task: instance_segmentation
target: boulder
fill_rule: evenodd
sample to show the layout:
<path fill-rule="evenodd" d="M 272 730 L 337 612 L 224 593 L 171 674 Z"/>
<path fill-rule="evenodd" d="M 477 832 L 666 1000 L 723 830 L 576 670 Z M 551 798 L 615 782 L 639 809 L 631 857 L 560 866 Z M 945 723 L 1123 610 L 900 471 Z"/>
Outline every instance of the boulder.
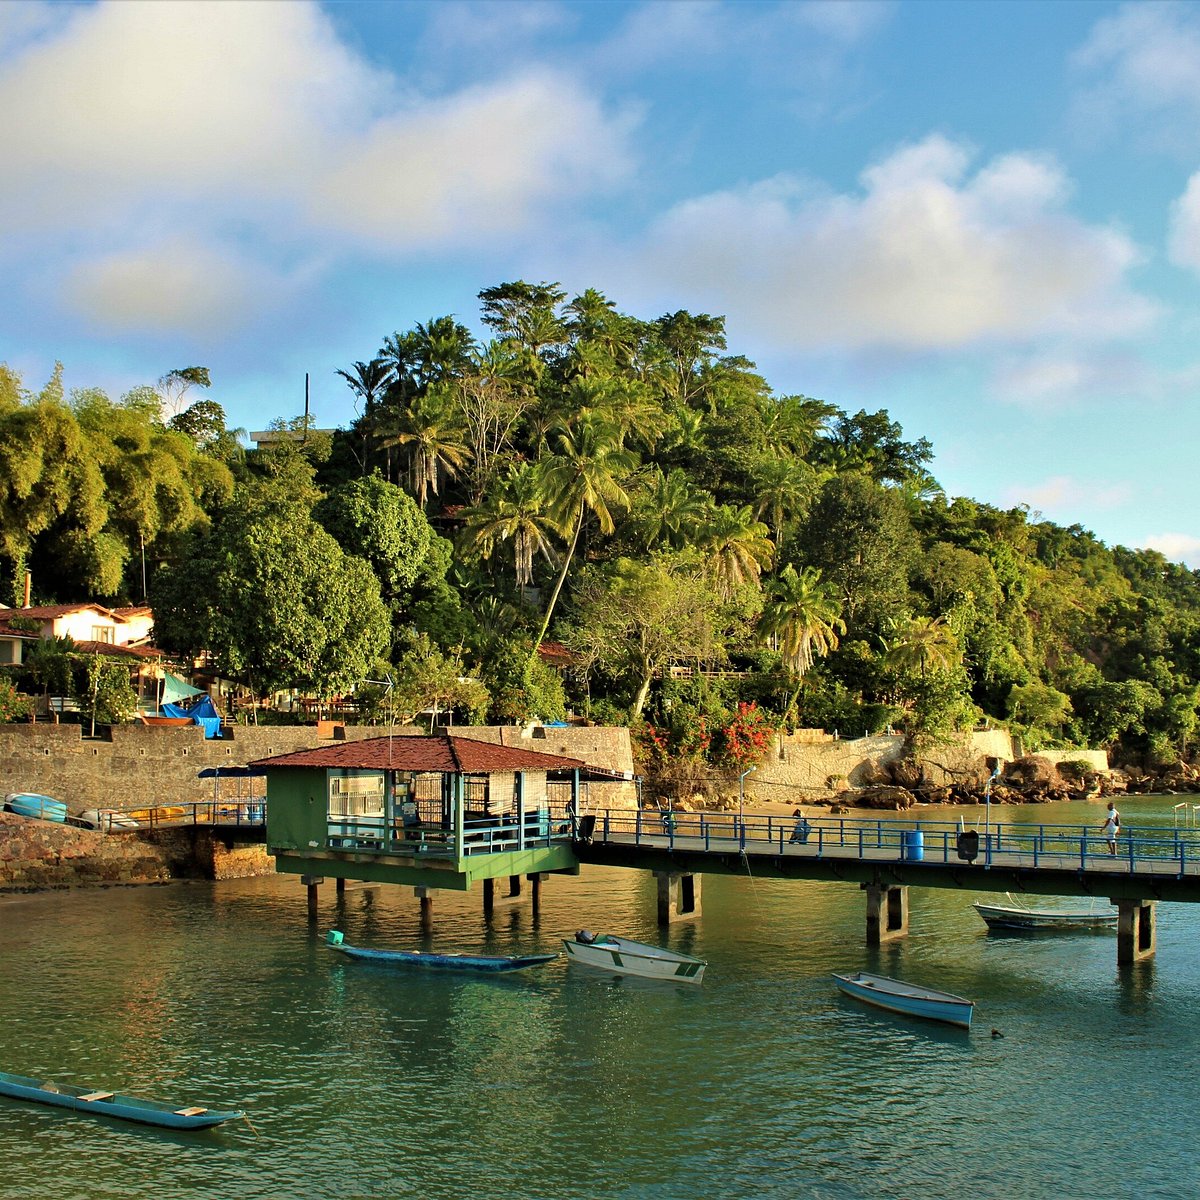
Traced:
<path fill-rule="evenodd" d="M 896 786 L 884 786 L 861 790 L 855 797 L 856 804 L 863 808 L 900 811 L 912 807 L 916 802 L 916 798 L 912 792 L 905 788 Z"/>

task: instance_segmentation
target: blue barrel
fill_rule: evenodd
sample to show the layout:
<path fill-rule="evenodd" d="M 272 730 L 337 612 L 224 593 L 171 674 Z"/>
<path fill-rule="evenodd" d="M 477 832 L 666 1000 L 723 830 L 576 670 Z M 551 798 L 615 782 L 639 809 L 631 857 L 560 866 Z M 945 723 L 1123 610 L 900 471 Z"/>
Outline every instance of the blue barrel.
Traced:
<path fill-rule="evenodd" d="M 918 829 L 903 831 L 903 852 L 902 857 L 909 861 L 923 861 L 923 832 Z"/>

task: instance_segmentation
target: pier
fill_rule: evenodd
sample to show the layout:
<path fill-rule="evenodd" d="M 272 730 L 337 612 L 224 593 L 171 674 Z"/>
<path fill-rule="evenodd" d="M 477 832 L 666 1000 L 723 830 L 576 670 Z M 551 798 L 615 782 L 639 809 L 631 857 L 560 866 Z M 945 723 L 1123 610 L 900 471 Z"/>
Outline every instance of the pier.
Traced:
<path fill-rule="evenodd" d="M 962 828 L 958 822 L 899 819 L 808 818 L 799 832 L 794 818 L 769 817 L 742 819 L 716 815 L 610 810 L 587 819 L 575 848 L 580 862 L 648 870 L 660 878 L 682 880 L 702 874 L 747 875 L 756 878 L 816 880 L 857 884 L 866 893 L 866 939 L 872 945 L 906 935 L 908 925 L 907 888 L 914 886 L 1027 895 L 1104 898 L 1118 907 L 1118 961 L 1128 963 L 1150 957 L 1155 951 L 1155 904 L 1160 901 L 1200 902 L 1200 830 L 1154 827 L 1122 829 L 1117 855 L 1110 855 L 1106 838 L 1094 829 L 1074 826 L 989 823 L 984 830 Z M 660 921 L 672 914 L 659 902 Z"/>

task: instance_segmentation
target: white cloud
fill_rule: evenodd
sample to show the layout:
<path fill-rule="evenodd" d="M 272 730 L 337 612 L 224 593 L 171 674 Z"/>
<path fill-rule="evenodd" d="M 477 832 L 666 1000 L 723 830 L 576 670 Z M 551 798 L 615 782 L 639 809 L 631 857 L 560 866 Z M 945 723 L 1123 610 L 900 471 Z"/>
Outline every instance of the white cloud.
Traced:
<path fill-rule="evenodd" d="M 468 238 L 477 242 L 526 229 L 546 204 L 554 199 L 600 188 L 625 176 L 630 168 L 619 127 L 607 121 L 598 104 L 553 73 L 541 73 L 483 88 L 472 89 L 447 100 L 410 107 L 403 115 L 382 119 L 340 157 L 314 186 L 311 212 L 323 225 L 402 250 Z"/>
<path fill-rule="evenodd" d="M 1068 475 L 1056 475 L 1037 483 L 1010 486 L 1004 493 L 1006 502 L 1013 504 L 1026 504 L 1037 511 L 1046 513 L 1053 519 L 1056 514 L 1074 520 L 1072 515 L 1083 509 L 1112 510 L 1128 502 L 1132 493 L 1130 486 L 1122 482 L 1081 480 Z"/>
<path fill-rule="evenodd" d="M 0 254 L 44 262 L 68 252 L 76 266 L 70 289 L 74 302 L 110 323 L 132 321 L 145 283 L 166 270 L 165 252 L 186 248 L 177 270 L 186 277 L 197 257 L 189 248 L 202 243 L 221 265 L 221 280 L 262 279 L 351 247 L 400 256 L 416 249 L 479 247 L 490 238 L 534 236 L 561 203 L 617 185 L 631 171 L 627 117 L 611 116 L 573 79 L 554 71 L 525 71 L 456 93 L 425 97 L 341 44 L 331 20 L 309 2 L 166 3 L 124 2 L 60 8 L 58 23 L 29 20 L 0 62 L 0 156 L 7 170 L 0 196 Z M 197 308 L 177 297 L 145 314 L 155 327 L 186 319 Z M 204 311 L 202 286 L 190 291 Z M 111 292 L 120 298 L 112 307 L 100 300 Z"/>
<path fill-rule="evenodd" d="M 1131 333 L 1152 318 L 1153 306 L 1128 288 L 1123 277 L 1139 256 L 1131 240 L 1113 228 L 1087 224 L 1065 211 L 1069 182 L 1053 161 L 1030 155 L 1006 154 L 971 174 L 968 148 L 937 135 L 898 151 L 863 172 L 861 193 L 823 195 L 787 176 L 690 200 L 667 213 L 631 255 L 625 271 L 652 290 L 657 283 L 716 306 L 748 329 L 785 347 L 824 349 L 882 347 L 912 351 L 953 348 L 986 342 L 1021 342 L 1055 333 L 1093 339 Z"/>
<path fill-rule="evenodd" d="M 1200 569 L 1200 536 L 1180 533 L 1164 532 L 1143 538 L 1143 544 L 1146 548 L 1158 551 L 1171 561 L 1185 563 L 1194 569 Z"/>
<path fill-rule="evenodd" d="M 1178 265 L 1200 273 L 1200 171 L 1191 177 L 1184 193 L 1171 207 L 1169 252 L 1171 260 Z"/>
<path fill-rule="evenodd" d="M 163 334 L 179 328 L 198 336 L 209 336 L 236 328 L 258 309 L 278 301 L 283 283 L 251 268 L 220 249 L 177 240 L 135 250 L 98 257 L 78 267 L 66 279 L 68 303 L 94 328 L 105 333 L 143 332 Z"/>
<path fill-rule="evenodd" d="M 1158 143 L 1195 146 L 1195 121 L 1200 115 L 1200 22 L 1196 8 L 1188 4 L 1145 2 L 1125 5 L 1097 22 L 1087 40 L 1073 58 L 1078 69 L 1090 77 L 1075 103 L 1077 121 L 1088 126 L 1142 124 L 1146 138 Z"/>

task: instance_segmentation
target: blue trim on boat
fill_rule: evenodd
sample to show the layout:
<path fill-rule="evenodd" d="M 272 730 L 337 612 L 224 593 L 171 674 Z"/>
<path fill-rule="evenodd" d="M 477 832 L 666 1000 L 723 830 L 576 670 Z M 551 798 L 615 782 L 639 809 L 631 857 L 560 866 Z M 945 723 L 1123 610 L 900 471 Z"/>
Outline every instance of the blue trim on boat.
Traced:
<path fill-rule="evenodd" d="M 395 966 L 455 970 L 491 972 L 503 972 L 521 970 L 547 963 L 559 957 L 557 953 L 510 956 L 487 956 L 451 953 L 443 954 L 410 951 L 380 950 L 356 947 L 340 942 L 326 941 L 328 948 L 359 960 Z"/>
<path fill-rule="evenodd" d="M 66 804 L 51 797 L 32 793 L 13 793 L 6 796 L 4 802 L 5 809 L 17 815 L 60 823 L 65 821 L 67 810 Z"/>
<path fill-rule="evenodd" d="M 974 1002 L 958 996 L 884 977 L 859 972 L 852 975 L 833 974 L 836 985 L 845 994 L 879 1008 L 904 1015 L 916 1016 L 969 1029 L 973 1013 Z"/>
<path fill-rule="evenodd" d="M 191 1130 L 207 1128 L 245 1116 L 243 1110 L 219 1110 L 198 1106 L 179 1105 L 91 1088 L 64 1084 L 0 1072 L 0 1095 L 61 1108 L 78 1114 L 98 1115 L 165 1128 Z"/>

